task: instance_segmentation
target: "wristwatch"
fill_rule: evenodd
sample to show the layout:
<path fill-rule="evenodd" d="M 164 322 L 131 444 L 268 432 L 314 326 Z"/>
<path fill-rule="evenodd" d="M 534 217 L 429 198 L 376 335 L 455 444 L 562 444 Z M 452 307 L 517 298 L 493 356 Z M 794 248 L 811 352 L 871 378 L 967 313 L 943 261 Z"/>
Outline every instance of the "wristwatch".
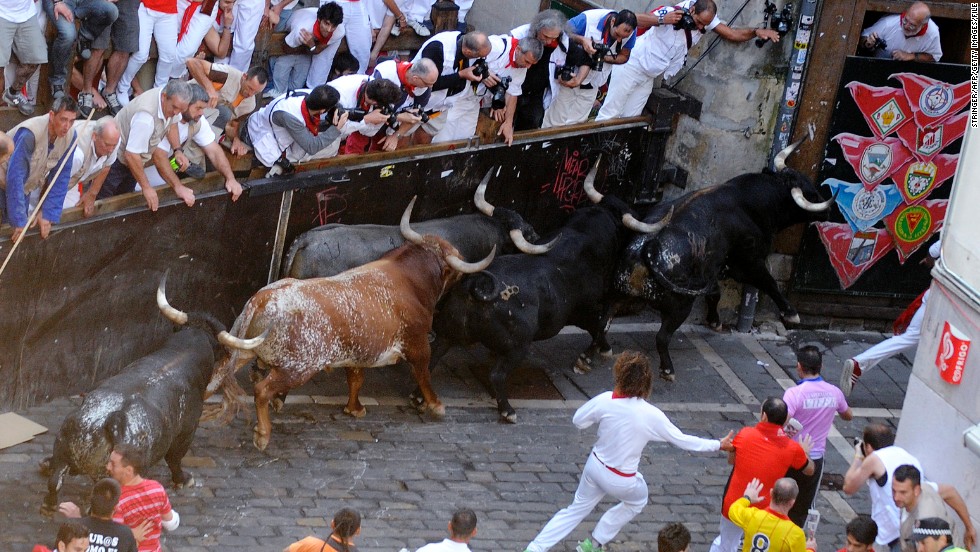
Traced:
<path fill-rule="evenodd" d="M 663 26 L 664 24 L 664 16 L 662 13 L 658 15 L 658 26 Z"/>

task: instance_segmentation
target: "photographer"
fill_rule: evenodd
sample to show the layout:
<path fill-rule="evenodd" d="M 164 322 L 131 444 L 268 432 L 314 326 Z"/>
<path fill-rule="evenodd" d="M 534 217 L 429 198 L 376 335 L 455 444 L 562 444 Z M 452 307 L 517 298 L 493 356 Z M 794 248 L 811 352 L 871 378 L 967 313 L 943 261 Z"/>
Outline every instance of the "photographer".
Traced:
<path fill-rule="evenodd" d="M 562 86 L 578 85 L 588 75 L 590 59 L 579 44 L 572 41 L 566 31 L 567 20 L 561 12 L 551 9 L 537 13 L 530 23 L 513 29 L 510 34 L 519 39 L 529 36 L 536 38 L 543 44 L 543 52 L 541 58 L 527 70 L 521 94 L 517 101 L 514 123 L 514 130 L 530 130 L 542 127 L 546 109 L 554 102 Z"/>
<path fill-rule="evenodd" d="M 347 121 L 335 141 L 315 153 L 303 158 L 302 161 L 334 157 L 338 153 L 341 141 L 356 132 L 373 137 L 389 120 L 389 116 L 394 113 L 395 104 L 399 101 L 401 92 L 396 84 L 386 79 L 373 79 L 369 76 L 360 74 L 341 76 L 327 84 L 338 91 L 337 111 L 342 112 L 347 116 Z"/>
<path fill-rule="evenodd" d="M 346 126 L 348 115 L 335 109 L 339 99 L 339 91 L 327 85 L 320 85 L 311 90 L 296 90 L 276 98 L 260 110 L 251 114 L 239 132 L 239 138 L 245 145 L 254 150 L 255 156 L 264 166 L 272 168 L 270 176 L 291 172 L 293 163 L 299 161 L 309 154 L 314 154 L 338 140 L 342 128 Z M 333 113 L 326 121 L 321 120 L 326 113 Z"/>
<path fill-rule="evenodd" d="M 492 44 L 500 40 L 503 44 L 503 50 L 496 58 L 492 53 L 487 63 L 491 74 L 476 87 L 475 94 L 478 101 L 477 110 L 481 107 L 489 108 L 491 117 L 501 125 L 496 135 L 502 136 L 508 146 L 512 144 L 514 129 L 514 119 L 518 99 L 522 94 L 522 88 L 528 68 L 542 58 L 543 45 L 537 38 L 527 37 L 520 39 L 507 35 L 490 36 Z M 476 127 L 474 123 L 471 131 L 475 134 Z"/>
<path fill-rule="evenodd" d="M 589 66 L 567 81 L 563 78 L 558 82 L 563 86 L 559 91 L 556 99 L 545 114 L 544 126 L 548 127 L 572 124 L 585 121 L 592 110 L 599 88 L 607 81 L 613 65 L 620 65 L 627 62 L 636 39 L 637 17 L 631 10 L 623 10 L 617 13 L 611 10 L 596 9 L 583 12 L 570 20 L 571 38 L 580 44 L 589 57 Z"/>
<path fill-rule="evenodd" d="M 388 60 L 378 64 L 371 78 L 373 80 L 383 79 L 392 82 L 401 91 L 398 100 L 393 103 L 395 110 L 394 119 L 390 118 L 373 136 L 363 134 L 360 130 L 348 136 L 345 147 L 345 154 L 355 154 L 381 150 L 392 151 L 397 148 L 401 139 L 416 130 L 421 122 L 428 119 L 425 109 L 431 94 L 431 89 L 439 75 L 438 69 L 431 60 L 424 58 L 416 62 Z"/>
<path fill-rule="evenodd" d="M 491 46 L 486 34 L 476 31 L 465 34 L 454 31 L 450 31 L 437 34 L 425 42 L 414 59 L 413 63 L 425 58 L 431 60 L 441 72 L 431 89 L 432 93 L 427 105 L 427 109 L 441 111 L 440 115 L 429 120 L 413 136 L 416 144 L 426 144 L 430 142 L 443 142 L 469 138 L 472 134 L 464 136 L 455 136 L 455 128 L 446 129 L 447 112 L 458 97 L 471 92 L 469 84 L 480 82 L 484 77 L 473 72 L 478 60 L 483 60 L 480 66 L 485 66 L 484 58 L 491 54 Z"/>
<path fill-rule="evenodd" d="M 597 121 L 620 117 L 632 117 L 640 114 L 658 77 L 671 78 L 683 67 L 688 52 L 701 38 L 706 31 L 713 31 L 729 42 L 745 42 L 755 38 L 779 42 L 779 34 L 772 29 L 752 28 L 732 29 L 717 17 L 717 8 L 713 0 L 684 0 L 673 6 L 663 6 L 650 13 L 636 16 L 640 27 L 653 27 L 636 40 L 635 46 L 627 63 L 613 68 L 607 96 L 597 116 Z"/>
<path fill-rule="evenodd" d="M 939 28 L 931 19 L 931 14 L 927 5 L 922 2 L 915 2 L 900 15 L 885 15 L 867 29 L 863 30 L 860 45 L 874 57 L 892 59 L 903 61 L 938 62 L 942 56 Z"/>

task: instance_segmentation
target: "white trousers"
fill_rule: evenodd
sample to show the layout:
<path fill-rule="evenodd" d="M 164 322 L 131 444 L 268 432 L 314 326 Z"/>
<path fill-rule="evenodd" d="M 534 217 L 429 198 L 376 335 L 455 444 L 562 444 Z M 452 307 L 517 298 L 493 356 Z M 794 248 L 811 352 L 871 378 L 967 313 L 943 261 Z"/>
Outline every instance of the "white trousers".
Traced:
<path fill-rule="evenodd" d="M 361 1 L 341 0 L 334 0 L 341 6 L 344 15 L 343 22 L 345 29 L 345 35 L 350 52 L 357 60 L 359 65 L 358 74 L 363 74 L 366 70 L 370 56 L 372 43 L 372 37 L 371 26 L 368 15 Z"/>
<path fill-rule="evenodd" d="M 216 16 L 201 13 L 199 7 L 195 5 L 195 12 L 190 21 L 186 32 L 177 44 L 176 54 L 177 62 L 173 67 L 171 73 L 171 78 L 181 78 L 187 73 L 185 62 L 196 54 L 209 30 L 213 27 Z M 191 2 L 187 0 L 178 0 L 178 13 L 181 21 Z"/>
<path fill-rule="evenodd" d="M 606 97 L 596 119 L 598 121 L 622 117 L 633 117 L 641 114 L 643 108 L 646 104 L 656 79 L 632 64 L 628 62 L 613 67 Z"/>
<path fill-rule="evenodd" d="M 255 45 L 255 40 L 264 12 L 265 5 L 264 0 L 237 0 L 233 9 L 235 16 L 232 25 L 233 36 L 232 41 L 232 52 L 226 63 L 242 72 L 247 72 L 251 65 L 251 60 Z"/>
<path fill-rule="evenodd" d="M 899 335 L 891 337 L 873 346 L 867 350 L 854 357 L 862 371 L 862 376 L 869 369 L 885 359 L 915 349 L 920 339 L 922 322 L 925 312 L 926 303 L 930 292 L 927 291 L 920 306 L 914 314 L 905 332 Z"/>
<path fill-rule="evenodd" d="M 441 143 L 469 139 L 475 135 L 479 117 L 480 99 L 473 92 L 468 82 L 465 90 L 452 99 L 452 104 L 448 111 L 444 111 L 439 117 L 444 117 L 444 125 L 441 130 L 433 136 L 432 143 Z"/>
<path fill-rule="evenodd" d="M 619 500 L 619 504 L 608 510 L 600 519 L 592 533 L 593 541 L 604 545 L 613 539 L 622 527 L 642 511 L 648 501 L 648 488 L 643 476 L 639 473 L 632 477 L 626 477 L 615 474 L 600 463 L 594 454 L 590 453 L 572 504 L 556 513 L 535 538 L 526 548 L 532 552 L 545 552 L 566 537 L 596 506 L 608 494 Z"/>
<path fill-rule="evenodd" d="M 546 109 L 543 120 L 542 128 L 546 128 L 580 123 L 586 121 L 592 109 L 598 93 L 598 88 L 589 89 L 571 88 L 559 86 L 558 94 L 550 106 Z"/>
<path fill-rule="evenodd" d="M 739 552 L 742 548 L 744 533 L 743 529 L 733 523 L 724 517 L 722 517 L 719 526 L 719 536 L 715 538 L 710 547 L 709 552 Z"/>
<path fill-rule="evenodd" d="M 116 90 L 120 104 L 128 104 L 132 81 L 149 57 L 151 42 L 155 41 L 157 46 L 158 60 L 154 77 L 154 87 L 164 86 L 170 78 L 174 65 L 178 64 L 176 50 L 176 42 L 181 17 L 177 13 L 172 14 L 151 10 L 141 4 L 137 12 L 140 27 L 139 36 L 139 50 L 131 55 Z"/>

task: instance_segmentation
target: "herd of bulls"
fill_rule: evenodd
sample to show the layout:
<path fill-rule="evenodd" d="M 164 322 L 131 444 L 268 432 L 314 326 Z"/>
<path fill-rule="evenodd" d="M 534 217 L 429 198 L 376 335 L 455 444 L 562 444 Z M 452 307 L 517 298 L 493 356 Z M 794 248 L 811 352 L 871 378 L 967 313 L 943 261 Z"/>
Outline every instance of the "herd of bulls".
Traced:
<path fill-rule="evenodd" d="M 115 442 L 130 442 L 145 452 L 144 466 L 166 459 L 176 486 L 188 485 L 192 478 L 180 469 L 209 396 L 221 391 L 222 404 L 205 414 L 231 420 L 239 410 L 243 392 L 234 374 L 254 360 L 255 446 L 264 450 L 270 441 L 269 406 L 280 407 L 286 393 L 322 370 L 345 368 L 349 394 L 345 413 L 360 417 L 366 412 L 358 399 L 364 369 L 408 362 L 418 386 L 410 398 L 418 407 L 442 416 L 445 410 L 431 387 L 430 370 L 452 346 L 482 343 L 497 357 L 490 378 L 501 418 L 516 423 L 516 413 L 507 399 L 506 379 L 526 355 L 532 342 L 553 337 L 567 324 L 587 330 L 593 340 L 577 361 L 575 370 L 588 370 L 596 355 L 612 352 L 604 334 L 618 307 L 637 299 L 660 311 L 662 323 L 656 338 L 662 377 L 673 380 L 674 370 L 667 348 L 672 335 L 689 314 L 697 295 L 707 295 L 710 322 L 717 324 L 718 279 L 726 276 L 757 287 L 772 298 L 788 322 L 799 317 L 778 290 L 765 262 L 777 231 L 813 219 L 829 207 L 810 180 L 784 165 L 794 145 L 779 154 L 775 171 L 740 175 L 727 182 L 658 204 L 641 216 L 620 199 L 594 190 L 598 162 L 582 184 L 592 204 L 579 210 L 541 246 L 534 230 L 514 211 L 487 203 L 484 195 L 492 173 L 488 173 L 475 194 L 477 213 L 410 225 L 413 200 L 405 210 L 399 227 L 331 224 L 310 231 L 294 240 L 285 263 L 284 278 L 261 289 L 250 299 L 230 330 L 208 315 L 182 312 L 167 302 L 165 276 L 156 293 L 160 311 L 179 327 L 160 349 L 136 361 L 86 395 L 83 404 L 65 420 L 55 441 L 54 452 L 41 466 L 50 476 L 42 513 L 56 510 L 61 483 L 67 473 L 103 477 L 106 460 Z M 473 264 L 461 258 L 485 257 Z"/>

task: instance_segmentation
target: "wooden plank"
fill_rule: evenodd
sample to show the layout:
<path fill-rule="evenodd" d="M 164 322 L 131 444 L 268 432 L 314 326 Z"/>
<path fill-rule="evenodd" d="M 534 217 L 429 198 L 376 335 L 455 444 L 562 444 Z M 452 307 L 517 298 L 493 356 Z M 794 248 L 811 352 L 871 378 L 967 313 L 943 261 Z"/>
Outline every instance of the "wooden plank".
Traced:
<path fill-rule="evenodd" d="M 932 17 L 968 20 L 970 16 L 970 0 L 934 2 L 928 3 Z M 901 13 L 908 7 L 909 3 L 904 0 L 868 0 L 866 10 L 870 12 Z"/>

